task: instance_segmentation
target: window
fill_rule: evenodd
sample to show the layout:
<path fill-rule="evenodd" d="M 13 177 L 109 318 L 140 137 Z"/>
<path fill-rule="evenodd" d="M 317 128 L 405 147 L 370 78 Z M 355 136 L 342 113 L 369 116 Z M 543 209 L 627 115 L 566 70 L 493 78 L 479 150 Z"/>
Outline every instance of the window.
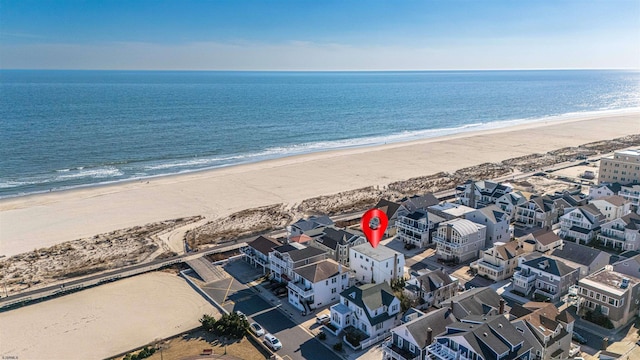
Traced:
<path fill-rule="evenodd" d="M 415 347 L 412 342 L 411 344 L 410 342 L 409 347 L 409 351 L 413 353 L 415 353 Z"/>
<path fill-rule="evenodd" d="M 398 307 L 397 303 L 396 305 L 393 305 L 392 308 L 392 312 L 393 312 L 397 311 Z"/>
<path fill-rule="evenodd" d="M 337 289 L 336 288 L 332 288 L 331 291 L 332 294 L 337 292 Z"/>
<path fill-rule="evenodd" d="M 334 283 L 338 282 L 337 281 L 337 278 L 333 277 L 335 278 L 332 278 L 331 282 Z"/>
<path fill-rule="evenodd" d="M 399 348 L 402 348 L 403 342 L 403 338 L 399 337 L 396 339 L 398 339 L 397 343 Z"/>
<path fill-rule="evenodd" d="M 379 330 L 383 328 L 383 323 L 377 323 L 375 329 L 378 330 Z"/>
<path fill-rule="evenodd" d="M 601 306 L 601 311 L 603 315 L 608 315 L 609 313 L 609 308 L 606 306 Z"/>

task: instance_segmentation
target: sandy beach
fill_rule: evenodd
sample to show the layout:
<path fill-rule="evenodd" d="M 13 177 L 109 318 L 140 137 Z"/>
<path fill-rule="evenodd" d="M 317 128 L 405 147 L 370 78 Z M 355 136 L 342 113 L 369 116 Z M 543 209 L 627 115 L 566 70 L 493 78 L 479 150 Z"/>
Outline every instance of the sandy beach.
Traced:
<path fill-rule="evenodd" d="M 633 112 L 594 117 L 578 117 L 566 120 L 540 122 L 486 131 L 466 133 L 410 142 L 309 154 L 188 174 L 162 177 L 143 181 L 65 191 L 0 200 L 0 255 L 10 256 L 63 242 L 114 230 L 172 218 L 200 215 L 212 220 L 246 208 L 282 203 L 292 205 L 311 197 L 330 194 L 371 185 L 382 186 L 395 181 L 457 169 L 486 162 L 497 162 L 510 158 L 640 133 L 640 112 Z"/>
<path fill-rule="evenodd" d="M 96 359 L 109 357 L 149 343 L 156 339 L 168 337 L 199 326 L 199 319 L 205 313 L 218 316 L 217 310 L 187 284 L 185 280 L 173 274 L 158 272 L 129 278 L 44 302 L 28 306 L 0 314 L 0 354 L 3 358 L 28 359 Z"/>

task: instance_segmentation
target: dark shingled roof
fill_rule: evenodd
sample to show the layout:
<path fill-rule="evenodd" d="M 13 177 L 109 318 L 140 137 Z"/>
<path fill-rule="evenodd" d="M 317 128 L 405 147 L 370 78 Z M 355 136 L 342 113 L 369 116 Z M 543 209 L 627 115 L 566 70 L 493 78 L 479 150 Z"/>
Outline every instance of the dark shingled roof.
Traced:
<path fill-rule="evenodd" d="M 414 211 L 420 209 L 426 209 L 430 206 L 437 205 L 439 201 L 432 193 L 428 193 L 421 196 L 416 195 L 409 198 L 405 198 L 401 200 L 401 204 L 410 211 Z"/>
<path fill-rule="evenodd" d="M 307 219 L 301 219 L 290 225 L 296 227 L 303 232 L 317 228 L 325 226 L 329 226 L 335 224 L 326 214 L 321 216 L 312 216 Z"/>
<path fill-rule="evenodd" d="M 347 245 L 350 239 L 355 238 L 362 236 L 361 233 L 348 229 L 339 229 L 332 227 L 327 227 L 322 230 L 322 235 L 316 238 L 317 242 L 322 244 L 336 251 L 338 245 Z M 309 236 L 315 236 L 315 233 Z"/>
<path fill-rule="evenodd" d="M 405 216 L 413 220 L 419 220 L 422 218 L 426 218 L 428 217 L 428 213 L 426 211 L 422 210 L 417 210 L 407 215 Z"/>
<path fill-rule="evenodd" d="M 576 270 L 560 261 L 544 256 L 540 256 L 540 257 L 524 262 L 523 265 L 527 265 L 537 270 L 541 270 L 548 273 L 561 277 L 566 275 Z"/>
<path fill-rule="evenodd" d="M 327 254 L 323 250 L 313 247 L 306 247 L 308 248 L 300 249 L 296 249 L 288 252 L 292 260 L 296 262 L 302 260 L 323 254 Z"/>
<path fill-rule="evenodd" d="M 274 239 L 266 236 L 261 235 L 252 241 L 247 244 L 247 245 L 265 255 L 269 255 L 269 252 L 273 250 L 273 248 L 281 246 L 281 243 Z"/>
<path fill-rule="evenodd" d="M 427 336 L 427 329 L 432 328 L 432 339 L 447 332 L 446 327 L 456 321 L 455 318 L 448 308 L 442 308 L 430 312 L 425 315 L 411 321 L 403 325 L 409 332 L 416 341 L 417 345 L 421 347 L 426 346 Z"/>
<path fill-rule="evenodd" d="M 422 289 L 426 292 L 431 292 L 441 287 L 451 284 L 452 282 L 451 278 L 440 270 L 434 270 L 426 273 L 418 277 L 418 282 L 422 284 Z"/>
<path fill-rule="evenodd" d="M 305 279 L 313 283 L 316 283 L 328 279 L 337 275 L 341 273 L 346 273 L 349 269 L 343 266 L 341 272 L 339 272 L 340 266 L 338 263 L 331 259 L 327 259 L 322 261 L 308 265 L 303 266 L 294 270 L 298 274 Z"/>
<path fill-rule="evenodd" d="M 454 314 L 460 318 L 470 315 L 485 315 L 493 309 L 499 309 L 500 302 L 501 298 L 494 289 L 486 287 L 482 287 L 465 291 L 440 303 L 440 307 L 448 307 L 452 301 L 454 304 Z"/>
<path fill-rule="evenodd" d="M 583 245 L 571 242 L 564 241 L 562 248 L 555 249 L 550 255 L 567 260 L 571 261 L 575 263 L 587 266 L 590 266 L 600 254 L 605 254 L 608 264 L 608 259 L 610 255 L 600 250 Z"/>
<path fill-rule="evenodd" d="M 382 199 L 373 207 L 379 209 L 385 212 L 385 213 L 389 219 L 393 218 L 396 214 L 398 209 L 400 208 L 401 204 L 384 199 Z"/>
<path fill-rule="evenodd" d="M 340 295 L 364 310 L 364 312 L 368 318 L 371 325 L 376 325 L 394 316 L 388 316 L 388 312 L 382 312 L 377 316 L 372 317 L 366 309 L 376 310 L 384 305 L 388 307 L 390 306 L 395 297 L 391 288 L 387 282 L 383 282 L 378 284 L 369 284 L 358 286 L 353 286 L 341 292 Z"/>
<path fill-rule="evenodd" d="M 536 240 L 538 242 L 544 246 L 547 246 L 551 244 L 560 240 L 562 239 L 557 235 L 557 234 L 550 230 L 545 229 L 541 229 L 532 233 L 532 235 Z"/>

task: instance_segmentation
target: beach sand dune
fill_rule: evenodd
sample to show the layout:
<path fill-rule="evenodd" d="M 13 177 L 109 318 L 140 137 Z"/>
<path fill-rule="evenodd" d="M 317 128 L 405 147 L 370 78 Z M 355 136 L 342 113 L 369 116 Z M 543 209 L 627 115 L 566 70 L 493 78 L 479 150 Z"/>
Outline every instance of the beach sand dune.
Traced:
<path fill-rule="evenodd" d="M 458 169 L 487 162 L 498 162 L 511 158 L 640 133 L 640 112 L 535 123 L 512 127 L 410 142 L 309 154 L 202 172 L 158 178 L 146 182 L 136 182 L 0 200 L 0 253 L 9 256 L 66 241 L 165 219 L 199 215 L 212 219 L 245 209 L 274 204 L 295 204 L 312 197 L 370 186 L 386 185 L 392 182 L 441 172 L 452 172 Z"/>
<path fill-rule="evenodd" d="M 6 312 L 0 313 L 0 356 L 21 359 L 92 359 L 105 358 L 150 343 L 156 339 L 168 337 L 199 326 L 199 320 L 203 314 L 219 315 L 216 309 L 190 287 L 185 280 L 173 274 L 158 272 L 125 279 L 44 302 Z"/>

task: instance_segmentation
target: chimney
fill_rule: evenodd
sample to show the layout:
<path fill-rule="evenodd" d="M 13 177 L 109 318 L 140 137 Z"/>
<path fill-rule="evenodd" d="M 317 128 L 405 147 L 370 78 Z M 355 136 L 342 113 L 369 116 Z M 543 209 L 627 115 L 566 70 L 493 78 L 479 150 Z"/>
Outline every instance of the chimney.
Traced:
<path fill-rule="evenodd" d="M 608 347 L 609 338 L 608 337 L 604 337 L 603 340 L 602 346 L 602 350 L 606 350 Z"/>
<path fill-rule="evenodd" d="M 504 313 L 504 309 L 505 301 L 502 297 L 500 300 L 499 307 L 499 314 L 503 314 Z"/>
<path fill-rule="evenodd" d="M 427 332 L 426 345 L 427 346 L 431 345 L 433 340 L 432 331 L 431 327 L 427 328 Z"/>
<path fill-rule="evenodd" d="M 454 306 L 454 302 L 455 301 L 451 300 L 450 305 L 450 310 L 453 311 Z"/>

